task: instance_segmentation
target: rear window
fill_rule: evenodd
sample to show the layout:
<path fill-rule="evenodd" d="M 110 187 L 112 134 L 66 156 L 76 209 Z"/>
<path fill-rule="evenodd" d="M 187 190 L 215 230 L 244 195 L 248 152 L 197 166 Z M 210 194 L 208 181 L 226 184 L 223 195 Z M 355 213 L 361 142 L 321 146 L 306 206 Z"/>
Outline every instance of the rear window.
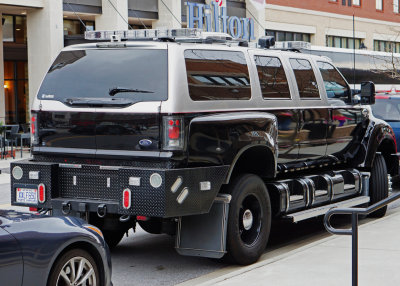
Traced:
<path fill-rule="evenodd" d="M 242 52 L 230 51 L 194 50 L 186 50 L 184 54 L 185 58 L 188 84 L 189 88 L 189 94 L 192 100 L 196 101 L 217 100 L 247 100 L 251 98 L 251 93 L 249 73 L 245 57 Z"/>
<path fill-rule="evenodd" d="M 50 68 L 42 84 L 37 97 L 42 100 L 58 100 L 64 102 L 75 98 L 92 100 L 97 98 L 111 100 L 124 99 L 132 102 L 145 101 L 155 101 L 166 100 L 168 96 L 167 91 L 168 78 L 167 59 L 167 50 L 113 49 L 104 49 L 100 50 L 82 50 L 61 52 Z"/>

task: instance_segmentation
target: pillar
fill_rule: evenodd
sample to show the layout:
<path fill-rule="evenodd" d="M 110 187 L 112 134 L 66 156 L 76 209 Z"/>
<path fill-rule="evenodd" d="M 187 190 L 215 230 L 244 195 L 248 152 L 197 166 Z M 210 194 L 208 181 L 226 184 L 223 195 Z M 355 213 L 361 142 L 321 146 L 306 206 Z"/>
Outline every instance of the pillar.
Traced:
<path fill-rule="evenodd" d="M 50 66 L 63 47 L 63 6 L 62 0 L 43 0 L 43 8 L 28 11 L 27 16 L 27 31 L 28 53 L 28 67 L 29 89 L 29 106 L 31 106 L 33 99 L 36 95 L 40 86 L 41 81 L 47 72 Z"/>
<path fill-rule="evenodd" d="M 102 14 L 95 17 L 96 30 L 128 30 L 128 0 L 102 0 Z"/>
<path fill-rule="evenodd" d="M 3 43 L 3 34 L 2 25 L 0 25 L 0 120 L 3 124 L 4 126 L 5 122 L 5 100 L 4 81 L 4 62 Z M 2 19 L 2 15 L 0 12 L 0 19 Z"/>
<path fill-rule="evenodd" d="M 181 2 L 180 0 L 162 0 L 164 1 L 158 0 L 158 15 L 159 19 L 158 20 L 153 22 L 152 25 L 153 28 L 169 28 L 167 29 L 176 28 L 181 28 L 181 10 L 182 8 L 186 9 L 186 5 L 182 7 Z"/>

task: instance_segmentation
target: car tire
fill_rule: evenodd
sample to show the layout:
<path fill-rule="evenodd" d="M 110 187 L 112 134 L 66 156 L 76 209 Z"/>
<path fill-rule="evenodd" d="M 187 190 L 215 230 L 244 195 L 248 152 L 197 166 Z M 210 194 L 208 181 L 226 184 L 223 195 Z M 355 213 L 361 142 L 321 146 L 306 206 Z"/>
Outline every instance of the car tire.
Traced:
<path fill-rule="evenodd" d="M 271 207 L 270 198 L 265 185 L 262 180 L 258 176 L 250 174 L 245 174 L 237 177 L 229 187 L 229 192 L 232 196 L 229 208 L 227 231 L 227 254 L 223 260 L 242 265 L 247 265 L 256 262 L 265 250 L 269 235 L 271 226 Z"/>
<path fill-rule="evenodd" d="M 103 235 L 106 242 L 109 248 L 112 249 L 116 247 L 122 239 L 124 235 L 126 232 L 126 230 L 123 230 L 120 229 L 116 230 L 102 230 Z"/>
<path fill-rule="evenodd" d="M 388 176 L 386 163 L 383 156 L 380 154 L 376 154 L 373 165 L 371 169 L 371 173 L 369 185 L 370 202 L 369 205 L 372 205 L 388 197 L 389 192 L 388 185 Z M 380 218 L 385 216 L 387 210 L 387 205 L 368 215 L 371 217 Z"/>
<path fill-rule="evenodd" d="M 48 282 L 47 286 L 51 286 L 74 285 L 73 283 L 79 282 L 82 279 L 86 279 L 87 283 L 82 285 L 93 286 L 97 286 L 101 284 L 98 267 L 94 259 L 87 251 L 80 249 L 73 249 L 66 252 L 57 259 L 50 273 Z M 80 272 L 80 268 L 83 264 L 83 268 Z M 84 277 L 87 275 L 89 277 Z M 73 270 L 70 268 L 73 267 Z"/>

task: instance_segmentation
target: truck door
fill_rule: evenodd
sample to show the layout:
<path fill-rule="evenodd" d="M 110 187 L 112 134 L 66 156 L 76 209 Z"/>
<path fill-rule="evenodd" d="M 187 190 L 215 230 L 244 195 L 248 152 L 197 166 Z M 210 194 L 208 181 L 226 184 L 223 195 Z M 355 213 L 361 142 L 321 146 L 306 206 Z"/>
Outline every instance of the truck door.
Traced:
<path fill-rule="evenodd" d="M 299 160 L 316 159 L 325 156 L 326 152 L 326 146 L 327 126 L 329 119 L 329 110 L 324 104 L 320 94 L 319 89 L 313 68 L 309 60 L 302 58 L 291 58 L 290 61 L 295 76 L 301 104 L 301 120 L 299 138 Z"/>

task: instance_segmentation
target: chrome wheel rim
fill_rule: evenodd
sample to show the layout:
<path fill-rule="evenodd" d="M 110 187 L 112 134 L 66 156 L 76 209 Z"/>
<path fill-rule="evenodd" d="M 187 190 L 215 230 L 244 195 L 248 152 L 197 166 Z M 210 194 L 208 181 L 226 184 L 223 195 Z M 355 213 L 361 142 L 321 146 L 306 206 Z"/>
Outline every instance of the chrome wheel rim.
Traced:
<path fill-rule="evenodd" d="M 64 265 L 61 270 L 58 276 L 57 282 L 56 286 L 62 286 L 66 285 L 69 286 L 97 286 L 96 275 L 93 265 L 84 257 L 74 257 L 67 261 Z"/>
<path fill-rule="evenodd" d="M 240 237 L 243 243 L 248 246 L 252 246 L 257 243 L 261 233 L 263 213 L 260 202 L 258 198 L 255 194 L 250 194 L 244 198 L 240 207 L 239 214 L 239 231 Z"/>

